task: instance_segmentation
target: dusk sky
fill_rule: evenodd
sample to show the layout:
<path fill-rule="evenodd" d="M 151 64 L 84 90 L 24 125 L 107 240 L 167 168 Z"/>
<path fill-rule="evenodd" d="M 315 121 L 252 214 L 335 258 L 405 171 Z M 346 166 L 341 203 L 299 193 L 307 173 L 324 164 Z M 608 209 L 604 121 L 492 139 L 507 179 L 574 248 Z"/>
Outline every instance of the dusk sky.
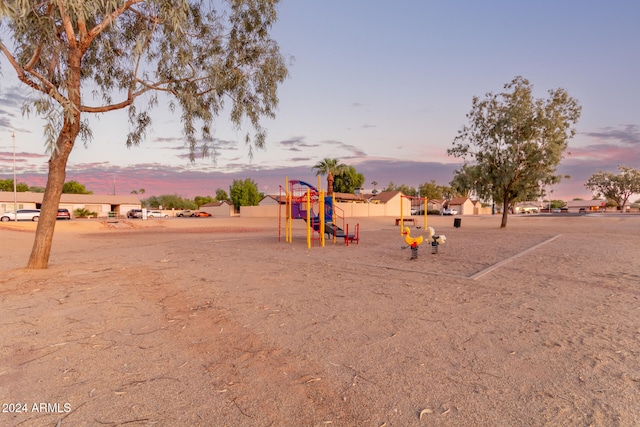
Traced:
<path fill-rule="evenodd" d="M 582 0 L 495 1 L 375 0 L 283 0 L 279 7 L 279 20 L 272 32 L 284 55 L 292 57 L 290 75 L 279 91 L 280 103 L 276 119 L 262 122 L 268 131 L 266 150 L 256 150 L 251 160 L 241 132 L 233 131 L 224 115 L 216 120 L 217 162 L 200 158 L 190 163 L 178 112 L 173 116 L 165 108 L 155 108 L 153 129 L 140 147 L 127 149 L 125 143 L 128 126 L 125 112 L 110 112 L 91 120 L 95 139 L 86 147 L 78 140 L 69 160 L 66 180 L 77 180 L 97 194 L 126 194 L 144 187 L 145 195 L 178 194 L 184 197 L 215 195 L 216 188 L 227 190 L 234 179 L 252 178 L 263 192 L 277 193 L 286 178 L 317 182 L 311 166 L 327 156 L 353 166 L 366 177 L 364 188 L 371 189 L 374 180 L 380 189 L 392 182 L 416 187 L 426 181 L 448 184 L 461 161 L 446 154 L 458 130 L 465 124 L 473 97 L 499 91 L 516 76 L 523 76 L 533 84 L 536 97 L 546 97 L 549 89 L 563 88 L 582 105 L 582 116 L 558 172 L 572 177 L 553 188 L 552 199 L 592 198 L 584 183 L 597 170 L 617 171 L 618 164 L 640 169 L 640 3 L 636 0 L 613 0 L 609 2 Z M 2 79 L 0 83 L 0 179 L 13 179 L 13 131 L 15 135 L 18 182 L 45 186 L 48 156 L 44 144 L 42 120 L 22 117 L 19 107 L 30 92 L 19 83 L 4 56 L 0 56 Z"/>

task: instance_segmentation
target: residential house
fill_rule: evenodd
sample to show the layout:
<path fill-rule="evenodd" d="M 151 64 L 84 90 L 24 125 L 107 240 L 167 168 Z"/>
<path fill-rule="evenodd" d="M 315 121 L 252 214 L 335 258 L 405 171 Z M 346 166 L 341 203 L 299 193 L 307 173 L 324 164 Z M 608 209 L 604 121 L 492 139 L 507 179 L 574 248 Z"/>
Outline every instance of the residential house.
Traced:
<path fill-rule="evenodd" d="M 483 206 L 481 201 L 477 200 L 472 200 L 474 207 L 473 211 L 474 215 L 488 215 L 494 213 L 492 207 L 490 206 Z"/>
<path fill-rule="evenodd" d="M 399 191 L 382 191 L 369 199 L 369 202 L 373 204 L 384 204 L 384 216 L 395 216 L 399 217 L 402 209 L 403 216 L 410 216 L 411 212 L 411 204 L 407 200 L 402 198 L 403 194 Z"/>
<path fill-rule="evenodd" d="M 428 209 L 429 210 L 437 210 L 441 212 L 441 214 L 444 209 L 445 203 L 446 201 L 443 199 L 429 199 L 427 203 Z"/>
<path fill-rule="evenodd" d="M 234 212 L 234 207 L 232 203 L 226 200 L 222 201 L 219 201 L 207 203 L 201 206 L 199 210 L 211 214 L 212 216 L 225 217 L 233 216 Z"/>
<path fill-rule="evenodd" d="M 283 195 L 282 197 L 278 195 L 266 195 L 266 196 L 262 198 L 258 204 L 258 206 L 276 206 L 280 204 L 285 204 L 286 202 L 285 198 Z"/>
<path fill-rule="evenodd" d="M 371 195 L 366 195 L 363 193 L 353 194 L 355 193 L 343 193 L 333 192 L 333 196 L 337 202 L 344 203 L 366 203 L 369 198 L 374 197 Z"/>
<path fill-rule="evenodd" d="M 606 200 L 573 200 L 567 202 L 566 208 L 569 213 L 590 212 L 601 212 L 605 210 L 606 206 Z"/>
<path fill-rule="evenodd" d="M 514 206 L 514 213 L 518 214 L 525 213 L 539 213 L 541 209 L 540 202 L 534 201 L 527 201 L 523 202 L 517 202 Z"/>
<path fill-rule="evenodd" d="M 125 216 L 128 211 L 132 209 L 141 209 L 141 203 L 136 195 L 106 195 L 84 194 L 71 194 L 63 193 L 61 197 L 58 208 L 65 208 L 69 210 L 73 216 L 73 210 L 80 209 L 85 209 L 92 212 L 96 212 L 98 217 L 107 217 L 111 215 L 120 216 Z M 41 209 L 44 193 L 24 192 L 16 192 L 15 196 L 17 204 L 17 209 Z M 0 192 L 0 211 L 4 212 L 14 210 L 14 192 Z"/>
<path fill-rule="evenodd" d="M 459 215 L 474 215 L 474 205 L 469 197 L 457 197 L 459 198 L 454 198 L 448 201 L 447 205 L 446 205 L 448 209 L 452 209 L 457 211 Z"/>

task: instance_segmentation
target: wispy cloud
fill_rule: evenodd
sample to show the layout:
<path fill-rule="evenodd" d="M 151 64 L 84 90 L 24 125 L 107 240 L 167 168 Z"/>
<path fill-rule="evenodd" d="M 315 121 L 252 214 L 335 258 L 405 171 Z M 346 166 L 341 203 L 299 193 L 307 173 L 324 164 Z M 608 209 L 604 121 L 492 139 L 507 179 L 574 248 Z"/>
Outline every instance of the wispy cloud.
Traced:
<path fill-rule="evenodd" d="M 341 159 L 348 159 L 365 157 L 368 155 L 358 147 L 354 145 L 348 144 L 340 141 L 334 140 L 323 141 L 323 145 L 332 146 L 344 150 L 351 154 L 344 156 L 346 155 L 335 155 L 329 157 L 338 157 Z M 331 151 L 333 152 L 336 150 L 332 149 Z"/>
<path fill-rule="evenodd" d="M 640 145 L 640 126 L 632 124 L 622 125 L 621 128 L 606 127 L 599 131 L 583 133 L 585 135 L 599 140 L 612 141 L 616 141 L 630 145 Z"/>
<path fill-rule="evenodd" d="M 276 144 L 290 151 L 301 151 L 306 148 L 315 148 L 321 145 L 317 143 L 310 143 L 305 141 L 305 137 L 296 137 L 281 141 Z"/>
<path fill-rule="evenodd" d="M 46 158 L 49 156 L 48 155 L 29 152 L 16 152 L 16 159 L 35 159 Z M 0 159 L 11 158 L 12 160 L 13 156 L 13 152 L 5 151 L 4 152 L 0 152 Z"/>
<path fill-rule="evenodd" d="M 640 126 L 636 125 L 623 125 L 617 128 L 609 127 L 596 131 L 581 134 L 595 141 L 586 145 L 575 147 L 570 147 L 569 152 L 565 161 L 566 165 L 581 165 L 586 169 L 594 169 L 592 173 L 597 169 L 615 171 L 618 165 L 629 165 L 633 167 L 640 167 Z"/>
<path fill-rule="evenodd" d="M 16 111 L 20 111 L 21 108 L 24 102 L 32 98 L 25 96 L 26 89 L 25 91 L 26 86 L 12 85 L 10 86 L 4 87 L 0 93 L 0 103 L 3 107 L 2 111 L 3 115 L 7 109 Z M 13 116 L 15 115 L 11 113 L 6 113 Z"/>

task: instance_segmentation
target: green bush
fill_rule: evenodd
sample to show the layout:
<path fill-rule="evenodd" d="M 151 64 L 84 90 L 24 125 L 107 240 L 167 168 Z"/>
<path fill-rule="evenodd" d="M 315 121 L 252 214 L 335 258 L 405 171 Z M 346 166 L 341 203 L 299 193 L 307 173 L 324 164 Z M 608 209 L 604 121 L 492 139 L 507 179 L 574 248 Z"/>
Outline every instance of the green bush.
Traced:
<path fill-rule="evenodd" d="M 79 208 L 74 210 L 74 217 L 77 218 L 97 217 L 97 213 L 96 212 L 92 212 L 84 208 Z"/>
<path fill-rule="evenodd" d="M 441 215 L 441 212 L 438 210 L 428 210 L 427 213 L 429 215 Z"/>

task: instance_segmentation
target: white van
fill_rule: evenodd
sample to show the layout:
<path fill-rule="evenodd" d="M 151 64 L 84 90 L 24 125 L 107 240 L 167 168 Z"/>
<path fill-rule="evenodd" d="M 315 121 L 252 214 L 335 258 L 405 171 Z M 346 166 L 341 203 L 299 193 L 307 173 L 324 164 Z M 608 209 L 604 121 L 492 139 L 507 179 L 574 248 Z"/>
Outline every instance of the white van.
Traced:
<path fill-rule="evenodd" d="M 23 220 L 38 221 L 40 214 L 40 209 L 18 209 L 17 212 L 17 220 Z M 0 218 L 1 222 L 5 222 L 16 219 L 16 211 L 4 212 Z"/>

